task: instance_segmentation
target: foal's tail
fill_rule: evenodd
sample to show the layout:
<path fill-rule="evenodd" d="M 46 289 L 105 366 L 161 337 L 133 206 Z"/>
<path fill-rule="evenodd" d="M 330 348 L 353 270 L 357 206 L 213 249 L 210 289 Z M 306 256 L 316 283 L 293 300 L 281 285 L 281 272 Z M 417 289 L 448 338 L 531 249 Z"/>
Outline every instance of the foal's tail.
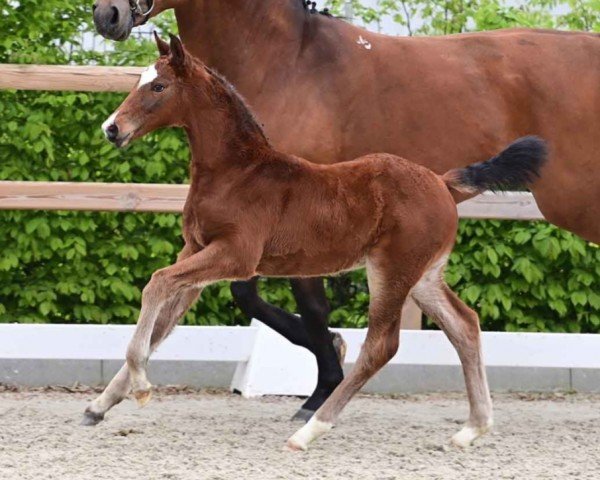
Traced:
<path fill-rule="evenodd" d="M 450 189 L 457 203 L 469 196 L 480 193 L 486 190 L 501 191 L 523 188 L 532 183 L 535 178 L 539 177 L 539 173 L 547 158 L 547 143 L 537 136 L 526 136 L 515 141 L 499 154 L 483 162 L 470 165 L 464 168 L 451 170 L 445 173 L 442 178 Z"/>

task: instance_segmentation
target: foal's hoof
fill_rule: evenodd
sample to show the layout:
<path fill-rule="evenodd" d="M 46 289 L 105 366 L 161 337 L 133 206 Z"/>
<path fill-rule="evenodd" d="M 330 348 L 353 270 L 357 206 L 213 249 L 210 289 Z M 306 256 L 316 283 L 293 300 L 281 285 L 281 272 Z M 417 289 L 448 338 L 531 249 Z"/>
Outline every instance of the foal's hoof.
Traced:
<path fill-rule="evenodd" d="M 332 332 L 332 342 L 336 352 L 339 362 L 342 367 L 344 366 L 345 357 L 347 352 L 347 345 L 340 333 Z"/>
<path fill-rule="evenodd" d="M 104 413 L 98 413 L 92 412 L 88 407 L 84 413 L 83 418 L 80 424 L 82 426 L 94 426 L 98 424 L 104 420 Z"/>
<path fill-rule="evenodd" d="M 146 390 L 139 390 L 134 392 L 134 396 L 136 400 L 139 407 L 141 408 L 145 406 L 151 399 L 152 393 L 150 389 Z"/>
<path fill-rule="evenodd" d="M 291 421 L 297 421 L 308 422 L 313 415 L 314 415 L 315 411 L 306 409 L 305 408 L 301 408 L 301 409 L 297 411 L 295 415 L 291 418 Z"/>
<path fill-rule="evenodd" d="M 293 452 L 300 452 L 305 451 L 307 450 L 307 446 L 303 446 L 298 444 L 291 439 L 288 439 L 284 447 L 283 448 L 284 451 Z"/>
<path fill-rule="evenodd" d="M 487 426 L 481 427 L 477 427 L 467 426 L 463 427 L 460 431 L 453 436 L 451 440 L 452 444 L 460 448 L 467 448 L 472 445 L 473 442 L 480 437 L 491 430 L 492 426 L 492 422 L 490 421 Z"/>

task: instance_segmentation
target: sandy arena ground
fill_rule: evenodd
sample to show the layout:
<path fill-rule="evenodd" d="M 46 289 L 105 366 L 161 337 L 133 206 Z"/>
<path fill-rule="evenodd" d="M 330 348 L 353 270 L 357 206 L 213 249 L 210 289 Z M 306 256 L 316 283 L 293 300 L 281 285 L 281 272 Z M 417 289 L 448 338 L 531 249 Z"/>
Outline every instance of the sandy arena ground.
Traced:
<path fill-rule="evenodd" d="M 600 479 L 600 396 L 578 395 L 495 395 L 496 430 L 465 452 L 448 446 L 448 440 L 467 414 L 466 398 L 458 394 L 421 395 L 392 398 L 362 396 L 355 399 L 342 415 L 338 427 L 312 445 L 312 449 L 303 453 L 283 452 L 282 444 L 298 425 L 288 421 L 301 402 L 296 398 L 271 398 L 251 400 L 223 393 L 185 393 L 162 390 L 145 409 L 138 409 L 132 401 L 126 401 L 110 412 L 105 422 L 94 428 L 79 427 L 80 414 L 94 394 L 53 391 L 0 392 L 0 479 L 116 480 L 141 479 L 203 480 L 256 479 L 470 479 Z"/>

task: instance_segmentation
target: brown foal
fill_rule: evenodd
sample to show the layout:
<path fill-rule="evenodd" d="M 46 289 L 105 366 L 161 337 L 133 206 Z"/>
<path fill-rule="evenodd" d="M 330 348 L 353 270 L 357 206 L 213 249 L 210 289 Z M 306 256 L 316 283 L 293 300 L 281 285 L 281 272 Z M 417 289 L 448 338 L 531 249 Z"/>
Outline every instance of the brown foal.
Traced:
<path fill-rule="evenodd" d="M 439 176 L 428 169 L 390 154 L 373 154 L 348 162 L 323 167 L 273 149 L 242 99 L 226 81 L 186 53 L 178 37 L 172 37 L 170 45 L 157 38 L 161 58 L 142 75 L 139 84 L 103 126 L 107 138 L 120 147 L 160 127 L 181 126 L 186 130 L 191 148 L 191 186 L 184 210 L 183 231 L 185 246 L 176 264 L 155 272 L 143 292 L 142 307 L 136 330 L 126 353 L 127 363 L 100 397 L 87 409 L 91 415 L 100 415 L 132 391 L 140 406 L 148 403 L 152 389 L 145 372 L 150 353 L 166 337 L 204 286 L 222 280 L 246 280 L 256 275 L 309 277 L 333 274 L 366 266 L 371 297 L 368 334 L 354 369 L 315 414 L 313 418 L 287 441 L 290 449 L 302 449 L 330 427 L 350 399 L 398 350 L 400 313 L 406 297 L 411 295 L 423 310 L 439 324 L 457 350 L 463 365 L 471 411 L 467 425 L 452 438 L 457 445 L 466 446 L 492 426 L 492 408 L 481 352 L 478 317 L 443 283 L 443 270 L 454 243 L 457 226 L 456 197 L 489 189 L 504 189 L 531 182 L 545 159 L 545 143 L 534 137 L 522 138 L 493 159 Z"/>
<path fill-rule="evenodd" d="M 400 37 L 375 34 L 336 18 L 311 13 L 304 0 L 94 0 L 94 21 L 98 32 L 107 38 L 125 40 L 134 26 L 173 8 L 181 37 L 189 52 L 226 77 L 248 101 L 275 148 L 320 164 L 332 164 L 379 150 L 403 156 L 440 174 L 488 157 L 515 138 L 534 133 L 548 140 L 552 153 L 543 177 L 531 189 L 547 220 L 600 244 L 600 87 L 600 35 L 592 33 L 518 29 L 429 37 Z M 300 319 L 265 302 L 257 295 L 256 280 L 232 283 L 233 298 L 247 317 L 261 320 L 294 343 L 309 349 L 316 356 L 319 376 L 314 394 L 304 404 L 297 417 L 305 418 L 318 408 L 341 380 L 339 337 L 336 355 L 327 326 L 328 307 L 322 281 L 317 278 L 291 279 Z"/>

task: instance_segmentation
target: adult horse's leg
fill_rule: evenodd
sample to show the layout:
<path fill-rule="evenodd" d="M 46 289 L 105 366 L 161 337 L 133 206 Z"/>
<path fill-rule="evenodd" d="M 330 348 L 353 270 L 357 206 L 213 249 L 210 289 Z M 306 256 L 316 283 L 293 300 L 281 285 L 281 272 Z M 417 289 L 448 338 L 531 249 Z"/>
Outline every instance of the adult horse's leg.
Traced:
<path fill-rule="evenodd" d="M 294 415 L 293 419 L 308 421 L 314 413 L 327 399 L 343 379 L 343 372 L 342 368 L 347 346 L 340 335 L 330 332 L 328 328 L 328 315 L 330 310 L 322 278 L 307 278 L 303 279 L 292 279 L 291 284 L 305 330 L 309 335 L 312 345 L 312 351 L 316 358 L 318 371 L 317 387 L 298 412 Z"/>
<path fill-rule="evenodd" d="M 126 362 L 98 398 L 93 401 L 85 410 L 82 425 L 89 426 L 95 425 L 102 421 L 107 411 L 122 401 L 128 394 L 131 389 L 129 370 Z M 154 351 L 163 340 L 169 335 L 180 319 L 199 297 L 200 289 L 184 291 L 181 295 L 171 299 L 162 307 L 151 336 L 150 345 L 150 350 Z M 178 256 L 178 262 L 190 256 L 192 252 L 186 246 Z"/>
<path fill-rule="evenodd" d="M 300 318 L 266 302 L 258 295 L 257 284 L 259 277 L 255 277 L 248 281 L 237 281 L 231 283 L 231 292 L 236 303 L 248 319 L 256 318 L 283 336 L 289 341 L 294 344 L 308 349 L 313 352 L 312 342 Z"/>
<path fill-rule="evenodd" d="M 342 364 L 345 356 L 346 345 L 341 336 L 328 330 L 327 325 L 329 306 L 326 298 L 322 279 L 318 278 L 292 280 L 293 291 L 301 317 L 293 315 L 262 300 L 258 294 L 257 287 L 258 276 L 247 282 L 232 282 L 231 290 L 236 303 L 248 318 L 256 318 L 272 328 L 292 343 L 307 349 L 315 355 L 319 371 L 316 389 L 293 418 L 307 421 L 331 393 L 343 378 Z"/>
<path fill-rule="evenodd" d="M 411 295 L 425 314 L 432 318 L 445 333 L 457 351 L 462 364 L 470 407 L 470 415 L 467 423 L 452 439 L 454 444 L 463 448 L 468 446 L 477 438 L 489 431 L 493 425 L 492 401 L 490 395 L 481 351 L 479 319 L 477 314 L 461 301 L 457 295 L 443 281 L 444 260 L 429 270 L 412 290 Z"/>

